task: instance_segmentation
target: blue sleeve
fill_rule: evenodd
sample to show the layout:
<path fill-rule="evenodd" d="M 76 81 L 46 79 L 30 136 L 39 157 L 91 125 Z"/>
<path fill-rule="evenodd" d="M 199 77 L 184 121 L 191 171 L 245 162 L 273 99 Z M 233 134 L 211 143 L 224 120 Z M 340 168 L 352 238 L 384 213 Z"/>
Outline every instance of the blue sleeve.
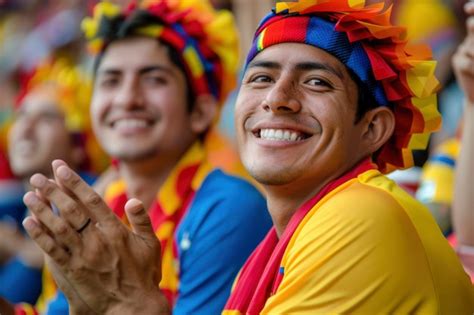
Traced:
<path fill-rule="evenodd" d="M 54 299 L 47 305 L 47 309 L 46 310 L 45 315 L 68 315 L 69 313 L 69 309 L 67 299 L 64 294 L 60 291 L 58 290 L 56 295 Z"/>
<path fill-rule="evenodd" d="M 191 208 L 181 224 L 177 232 L 177 241 L 180 265 L 180 283 L 177 301 L 174 308 L 173 314 L 220 314 L 228 298 L 234 279 L 248 257 L 267 233 L 272 224 L 270 217 L 267 212 L 265 200 L 253 187 L 244 182 L 237 182 L 233 179 L 230 184 L 225 181 L 204 187 L 199 191 Z"/>
<path fill-rule="evenodd" d="M 41 270 L 26 265 L 18 258 L 13 258 L 6 264 L 0 268 L 0 296 L 14 304 L 25 302 L 29 304 L 35 304 L 41 292 L 42 282 L 42 277 Z"/>

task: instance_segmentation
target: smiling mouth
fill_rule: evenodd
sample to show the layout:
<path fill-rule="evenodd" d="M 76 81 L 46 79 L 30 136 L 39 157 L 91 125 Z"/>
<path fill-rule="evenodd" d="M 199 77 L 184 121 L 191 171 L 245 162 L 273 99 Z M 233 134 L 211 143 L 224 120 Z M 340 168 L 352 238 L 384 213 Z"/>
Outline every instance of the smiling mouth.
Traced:
<path fill-rule="evenodd" d="M 124 129 L 145 128 L 151 126 L 153 123 L 153 121 L 144 119 L 130 118 L 126 118 L 122 119 L 119 119 L 109 124 L 113 128 Z"/>
<path fill-rule="evenodd" d="M 293 130 L 283 129 L 259 129 L 253 133 L 258 138 L 266 140 L 275 141 L 284 141 L 295 142 L 302 141 L 312 136 L 309 134 Z"/>

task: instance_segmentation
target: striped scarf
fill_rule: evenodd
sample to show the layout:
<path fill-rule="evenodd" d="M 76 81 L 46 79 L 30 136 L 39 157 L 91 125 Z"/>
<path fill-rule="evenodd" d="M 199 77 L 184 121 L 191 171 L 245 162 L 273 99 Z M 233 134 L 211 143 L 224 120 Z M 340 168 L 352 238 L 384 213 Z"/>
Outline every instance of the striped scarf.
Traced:
<path fill-rule="evenodd" d="M 160 239 L 162 252 L 162 278 L 159 286 L 172 306 L 176 300 L 179 284 L 179 260 L 175 235 L 176 229 L 192 202 L 196 192 L 204 180 L 212 169 L 210 165 L 205 159 L 205 153 L 200 143 L 195 143 L 182 158 L 172 171 L 165 182 L 157 193 L 156 197 L 148 211 L 156 236 Z M 126 193 L 126 183 L 122 180 L 118 180 L 109 185 L 105 194 L 105 199 L 110 208 L 126 223 L 128 224 L 124 210 L 125 203 L 129 198 Z"/>
<path fill-rule="evenodd" d="M 308 201 L 296 211 L 280 238 L 279 239 L 274 226 L 269 232 L 265 238 L 260 244 L 247 261 L 241 271 L 236 282 L 232 293 L 225 307 L 223 315 L 260 314 L 268 298 L 275 294 L 284 276 L 284 270 L 281 266 L 281 261 L 288 245 L 294 233 L 306 215 L 322 198 L 335 189 L 346 182 L 375 167 L 368 158 L 344 175 L 326 185 L 318 194 Z"/>

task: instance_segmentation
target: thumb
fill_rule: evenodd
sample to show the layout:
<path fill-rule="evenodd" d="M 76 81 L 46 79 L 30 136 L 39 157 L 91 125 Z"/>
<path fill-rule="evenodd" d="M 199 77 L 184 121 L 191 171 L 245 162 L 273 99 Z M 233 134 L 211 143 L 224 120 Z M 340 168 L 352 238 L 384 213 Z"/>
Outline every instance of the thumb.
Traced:
<path fill-rule="evenodd" d="M 147 212 L 144 207 L 142 202 L 140 200 L 132 198 L 133 199 L 128 200 L 125 206 L 125 211 L 130 224 L 134 232 L 138 235 L 147 239 L 156 239 L 150 219 Z"/>

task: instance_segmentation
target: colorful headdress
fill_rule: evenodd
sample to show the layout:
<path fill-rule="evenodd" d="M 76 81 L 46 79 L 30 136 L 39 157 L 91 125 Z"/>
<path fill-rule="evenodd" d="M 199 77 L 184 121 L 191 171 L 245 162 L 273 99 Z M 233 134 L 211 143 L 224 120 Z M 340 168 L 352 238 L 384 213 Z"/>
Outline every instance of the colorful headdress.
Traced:
<path fill-rule="evenodd" d="M 99 173 L 107 166 L 108 162 L 103 152 L 94 137 L 91 127 L 89 111 L 92 92 L 92 83 L 89 76 L 75 67 L 65 60 L 60 59 L 55 61 L 48 60 L 38 66 L 24 85 L 17 101 L 17 107 L 20 107 L 24 98 L 35 89 L 41 86 L 52 86 L 57 94 L 57 105 L 64 115 L 66 127 L 75 138 L 76 142 L 84 147 L 87 157 L 87 161 L 82 170 L 87 170 Z"/>
<path fill-rule="evenodd" d="M 400 168 L 406 168 L 413 165 L 412 150 L 426 148 L 431 133 L 440 127 L 441 117 L 436 108 L 436 91 L 439 84 L 434 75 L 436 62 L 431 59 L 431 52 L 428 47 L 409 45 L 405 39 L 406 33 L 404 28 L 393 26 L 390 22 L 391 9 L 383 10 L 384 4 L 380 3 L 365 7 L 365 0 L 301 0 L 297 1 L 282 1 L 277 3 L 273 13 L 264 18 L 257 30 L 252 47 L 247 59 L 247 64 L 263 49 L 276 44 L 288 42 L 303 43 L 320 48 L 335 56 L 356 75 L 380 106 L 390 106 L 395 114 L 396 124 L 394 133 L 387 143 L 372 157 L 382 172 L 387 173 Z"/>
<path fill-rule="evenodd" d="M 120 28 L 135 16 L 137 12 L 145 12 L 154 17 L 153 21 L 134 30 L 134 35 L 146 36 L 159 39 L 176 49 L 180 54 L 188 76 L 191 80 L 194 95 L 209 94 L 214 95 L 218 101 L 223 102 L 229 93 L 235 86 L 239 55 L 237 30 L 231 13 L 224 10 L 216 11 L 207 0 L 151 0 L 138 2 L 134 1 L 124 10 L 108 2 L 102 2 L 95 5 L 93 17 L 84 19 L 82 26 L 89 43 L 89 50 L 93 53 L 101 53 L 111 41 L 120 38 Z"/>

